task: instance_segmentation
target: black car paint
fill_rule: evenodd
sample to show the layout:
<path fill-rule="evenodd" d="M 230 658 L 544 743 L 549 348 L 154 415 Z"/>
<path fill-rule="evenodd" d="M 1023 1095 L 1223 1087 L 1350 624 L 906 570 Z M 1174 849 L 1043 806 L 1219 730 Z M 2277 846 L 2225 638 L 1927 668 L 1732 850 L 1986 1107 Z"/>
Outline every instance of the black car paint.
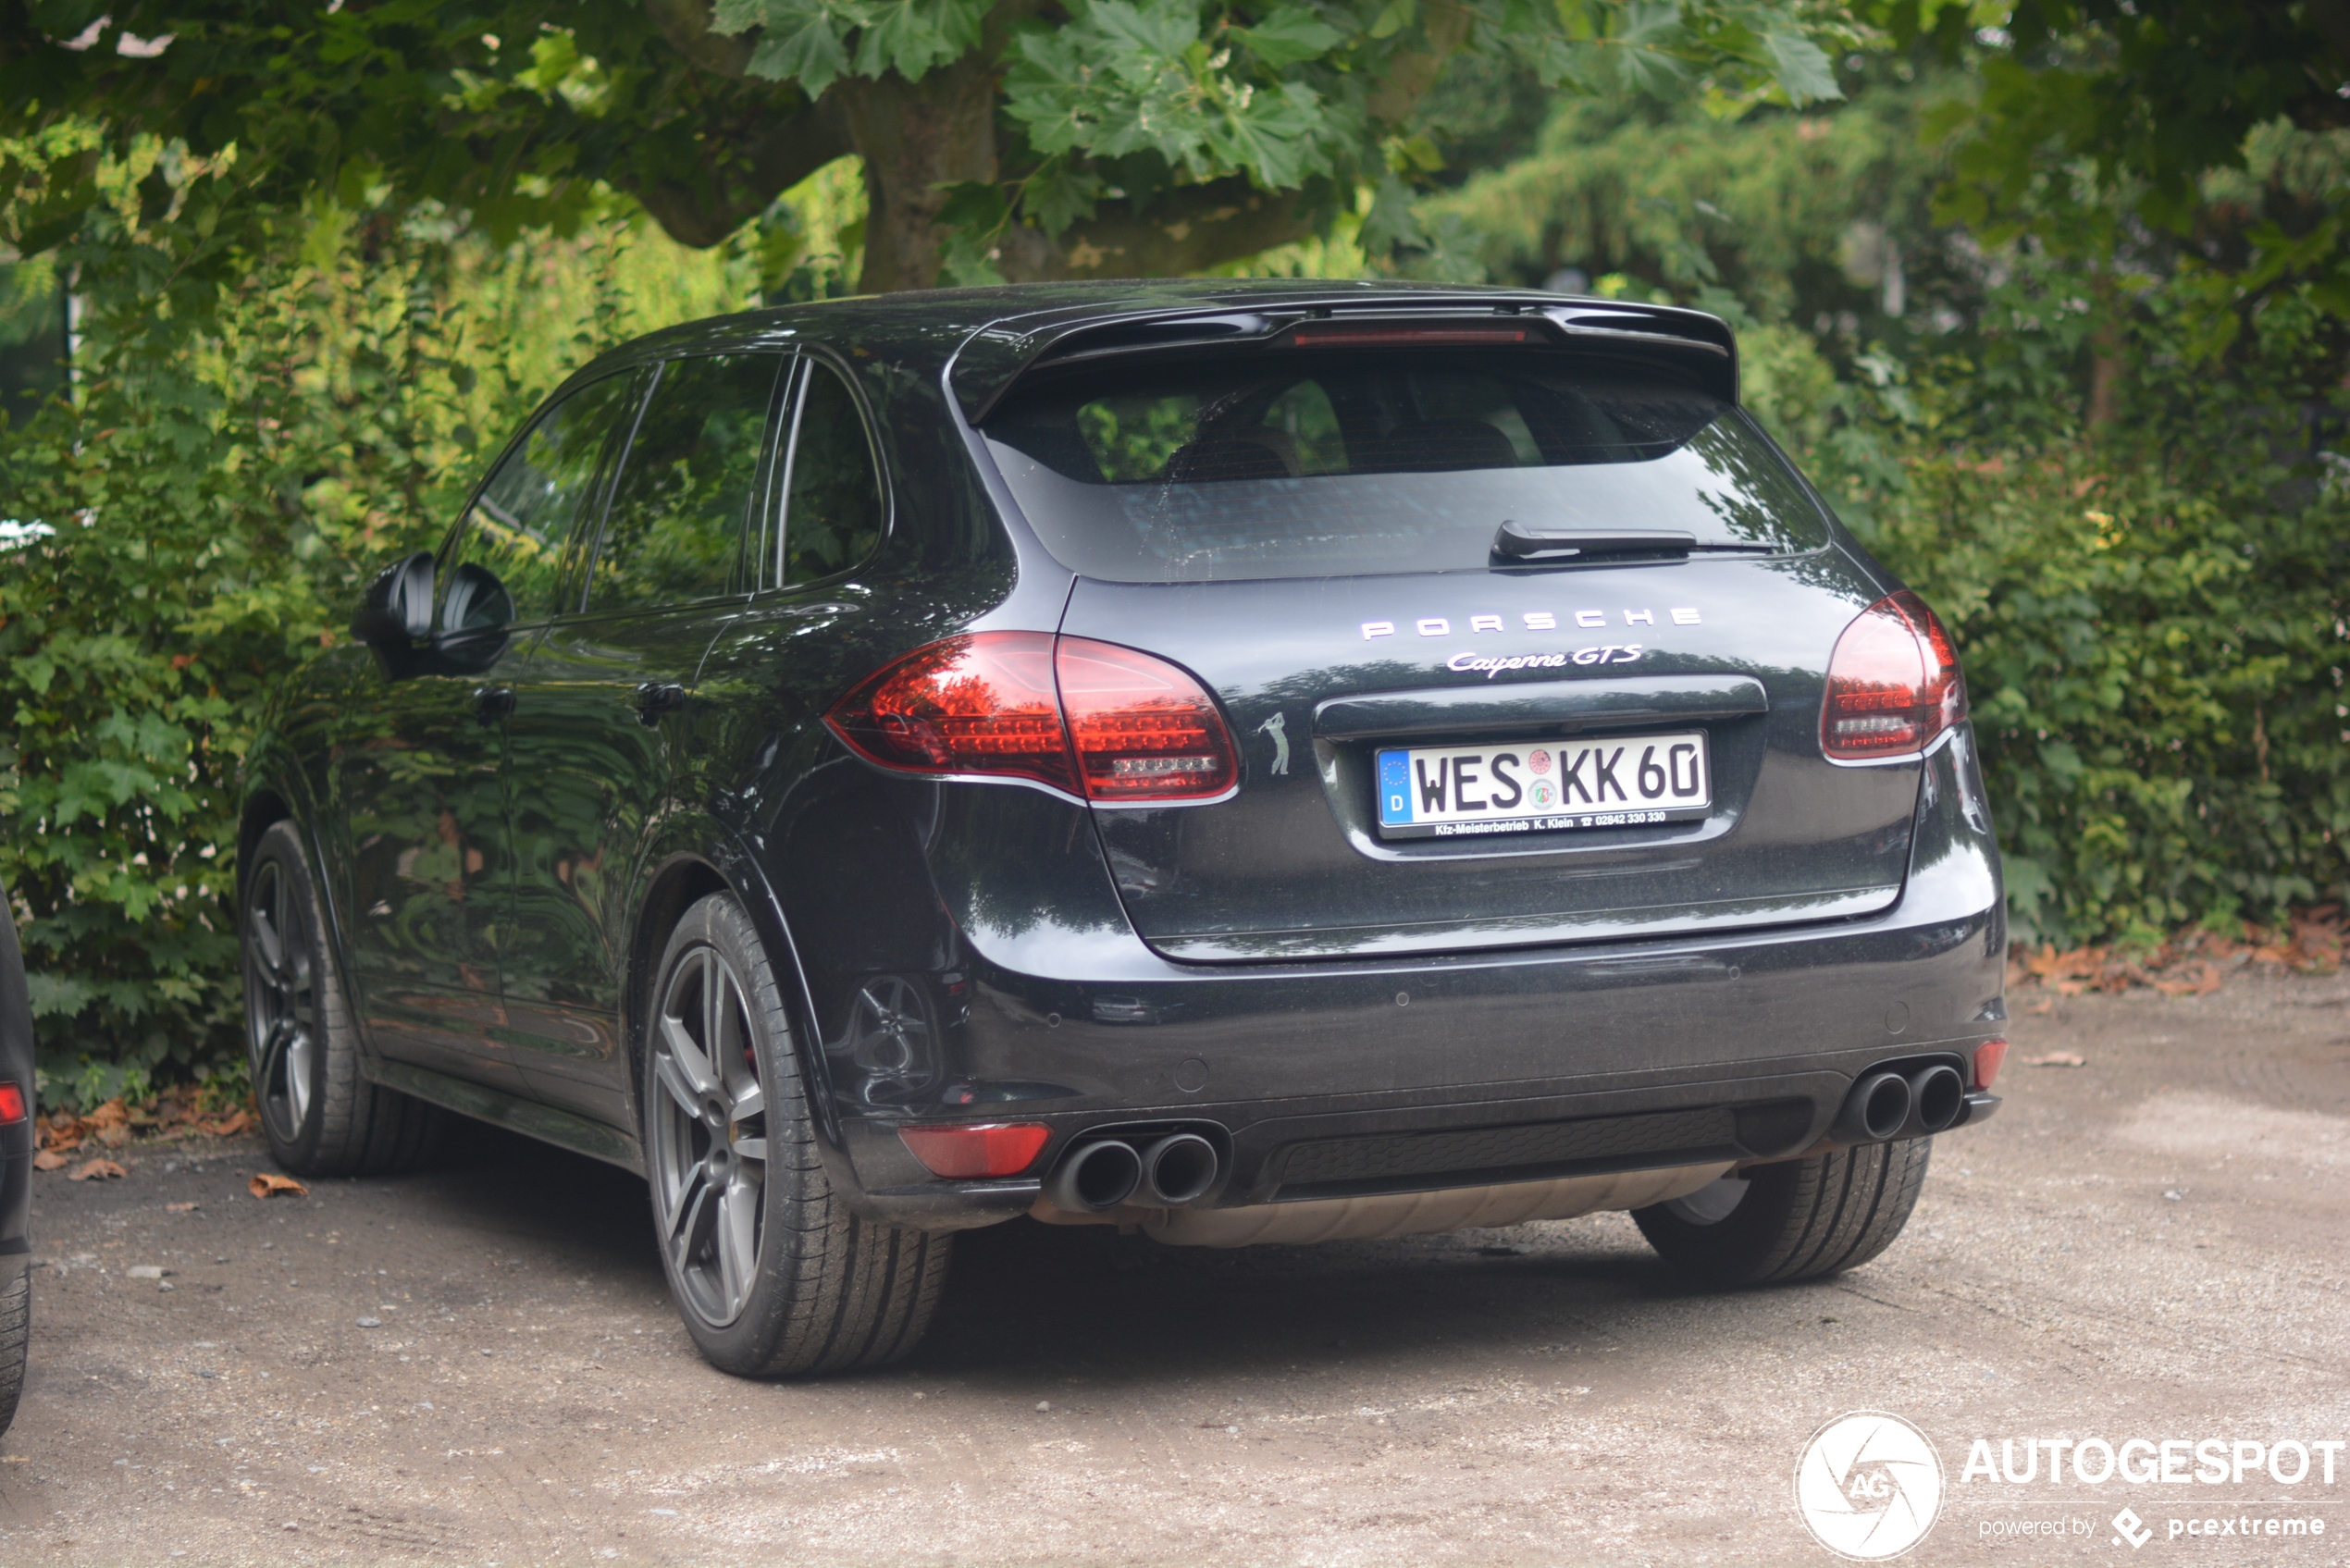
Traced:
<path fill-rule="evenodd" d="M 819 353 L 849 373 L 872 416 L 889 491 L 890 524 L 873 558 L 838 577 L 662 615 L 658 648 L 519 627 L 496 665 L 389 679 L 357 646 L 328 652 L 280 695 L 250 762 L 246 843 L 281 812 L 303 824 L 382 1080 L 625 1164 L 635 1164 L 634 1021 L 667 918 L 699 890 L 733 889 L 780 961 L 831 1173 L 852 1201 L 904 1222 L 946 1227 L 999 1219 L 1033 1201 L 1037 1180 L 935 1181 L 894 1135 L 909 1119 L 1046 1121 L 1057 1150 L 1087 1127 L 1144 1121 L 1211 1126 L 1234 1155 L 1214 1204 L 1276 1192 L 1275 1152 L 1303 1139 L 1724 1105 L 1799 1105 L 1804 1114 L 1749 1154 L 1784 1153 L 1821 1132 L 1855 1073 L 1889 1058 L 1964 1051 L 2000 1030 L 2004 923 L 1995 846 L 1966 730 L 1915 764 L 1834 770 L 1817 755 L 1820 669 L 1850 613 L 1897 585 L 1839 529 L 1827 551 L 1767 562 L 1696 560 L 1531 574 L 1507 589 L 1558 597 L 1568 579 L 1611 606 L 1701 606 L 1701 627 L 1658 627 L 1639 674 L 1761 677 L 1770 707 L 1716 728 L 1724 807 L 1706 823 L 1668 831 L 1679 866 L 1639 906 L 1577 904 L 1577 884 L 1655 880 L 1652 837 L 1602 831 L 1541 845 L 1378 845 L 1346 824 L 1359 739 L 1309 736 L 1306 710 L 1333 693 L 1497 691 L 1513 678 L 1448 672 L 1440 661 L 1362 660 L 1359 621 L 1485 610 L 1495 583 L 1397 579 L 1204 586 L 1223 602 L 1185 620 L 1135 590 L 1078 581 L 1031 536 L 968 419 L 1021 355 L 1139 310 L 1195 313 L 1268 301 L 1298 309 L 1556 306 L 1549 297 L 1345 285 L 1144 285 L 909 295 L 699 323 L 626 346 L 574 380 L 669 354 L 762 348 Z M 909 780 L 853 758 L 820 722 L 824 708 L 873 668 L 945 635 L 993 629 L 1065 630 L 1144 647 L 1206 674 L 1242 737 L 1276 706 L 1289 713 L 1294 759 L 1278 815 L 1311 854 L 1290 909 L 1259 930 L 1185 891 L 1201 869 L 1282 846 L 1280 833 L 1220 843 L 1212 807 L 1109 813 L 1018 784 Z M 451 793 L 479 805 L 479 747 L 496 739 L 502 812 L 539 783 L 572 781 L 602 815 L 570 848 L 595 845 L 599 884 L 586 898 L 547 857 L 441 815 Z M 1303 624 L 1354 664 L 1302 708 L 1279 665 L 1220 653 L 1217 615 L 1257 633 L 1280 591 L 1319 606 Z M 451 775 L 397 821 L 352 795 L 389 710 L 447 751 Z M 1739 845 L 1740 803 L 1771 784 L 1838 790 L 1837 830 L 1822 845 Z M 457 872 L 423 898 L 398 950 L 371 969 L 353 964 L 383 864 L 444 858 Z M 593 680 L 613 759 L 545 739 L 532 710 L 582 648 L 609 661 Z M 1740 649 L 1738 603 L 1753 596 L 1805 637 L 1767 668 Z M 871 1040 L 875 985 L 924 1012 L 921 1061 Z M 581 905 L 529 948 L 501 929 L 522 885 Z M 648 674 L 684 685 L 690 700 L 649 729 L 612 715 Z M 1439 907 L 1344 907 L 1347 872 L 1369 891 L 1422 871 Z M 516 694 L 511 717 L 484 725 L 473 704 L 491 675 Z M 1491 646 L 1518 652 L 1571 636 L 1514 633 Z M 1762 907 L 1721 907 L 1758 869 Z M 625 775 L 649 793 L 623 804 L 608 793 Z M 480 986 L 483 930 L 496 974 Z"/>

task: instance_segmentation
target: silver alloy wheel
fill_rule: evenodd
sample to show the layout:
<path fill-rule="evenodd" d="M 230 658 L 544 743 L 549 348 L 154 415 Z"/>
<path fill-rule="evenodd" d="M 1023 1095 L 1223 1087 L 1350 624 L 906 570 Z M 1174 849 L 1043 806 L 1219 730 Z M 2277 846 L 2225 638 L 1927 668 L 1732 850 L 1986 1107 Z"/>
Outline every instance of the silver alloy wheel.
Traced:
<path fill-rule="evenodd" d="M 742 1315 L 755 1281 L 763 1219 L 767 1153 L 766 1107 L 741 980 L 713 947 L 690 950 L 674 968 L 655 1015 L 651 1043 L 653 1078 L 662 1091 L 647 1108 L 648 1154 L 662 1236 L 674 1276 L 697 1314 L 712 1327 L 724 1327 Z"/>
<path fill-rule="evenodd" d="M 318 996 L 306 912 L 283 860 L 271 857 L 261 860 L 246 891 L 244 959 L 248 998 L 248 1042 L 253 1083 L 270 1131 L 284 1144 L 300 1140 L 311 1102 L 319 1043 Z"/>

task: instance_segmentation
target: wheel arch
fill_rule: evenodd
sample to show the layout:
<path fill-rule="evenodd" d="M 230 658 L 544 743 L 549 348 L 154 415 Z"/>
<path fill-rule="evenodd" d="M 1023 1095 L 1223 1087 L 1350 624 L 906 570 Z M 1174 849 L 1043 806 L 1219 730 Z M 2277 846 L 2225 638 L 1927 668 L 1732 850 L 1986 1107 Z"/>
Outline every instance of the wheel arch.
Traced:
<path fill-rule="evenodd" d="M 630 938 L 623 994 L 623 1020 L 629 1060 L 629 1092 L 641 1136 L 643 1107 L 638 1102 L 651 996 L 663 950 L 684 913 L 701 898 L 716 892 L 732 895 L 748 916 L 773 964 L 792 1026 L 794 1051 L 809 1094 L 820 1153 L 835 1185 L 850 1194 L 858 1191 L 853 1168 L 844 1150 L 812 998 L 795 942 L 778 899 L 756 860 L 727 841 L 715 854 L 674 853 L 664 859 L 649 873 Z"/>

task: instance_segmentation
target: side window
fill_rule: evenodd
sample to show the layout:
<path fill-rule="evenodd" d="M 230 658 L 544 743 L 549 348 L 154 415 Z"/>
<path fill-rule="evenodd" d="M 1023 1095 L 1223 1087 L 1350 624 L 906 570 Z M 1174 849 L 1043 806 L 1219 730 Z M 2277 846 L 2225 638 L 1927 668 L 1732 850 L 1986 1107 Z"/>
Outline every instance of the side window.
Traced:
<path fill-rule="evenodd" d="M 847 569 L 863 560 L 879 542 L 883 520 L 883 492 L 867 428 L 847 386 L 833 367 L 810 359 L 796 425 L 785 514 L 782 579 L 786 584 L 810 581 Z"/>
<path fill-rule="evenodd" d="M 583 386 L 543 413 L 489 477 L 459 533 L 454 559 L 440 563 L 447 592 L 441 610 L 443 630 L 458 630 L 513 620 L 535 622 L 553 613 L 564 555 L 575 525 L 591 527 L 601 480 L 636 410 L 645 383 L 641 372 L 625 372 Z"/>
<path fill-rule="evenodd" d="M 736 583 L 742 535 L 760 475 L 760 463 L 783 356 L 764 353 L 682 359 L 665 364 L 620 470 L 592 571 L 587 607 L 592 611 L 644 610 L 722 595 Z"/>

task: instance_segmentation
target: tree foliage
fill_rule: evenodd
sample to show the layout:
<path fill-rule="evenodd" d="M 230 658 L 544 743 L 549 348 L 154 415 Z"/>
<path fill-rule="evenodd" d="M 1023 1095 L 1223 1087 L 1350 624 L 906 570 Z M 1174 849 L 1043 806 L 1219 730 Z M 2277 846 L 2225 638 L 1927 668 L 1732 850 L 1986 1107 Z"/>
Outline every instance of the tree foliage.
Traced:
<path fill-rule="evenodd" d="M 1464 55 L 1522 59 L 1557 91 L 1635 88 L 1738 102 L 1835 97 L 1827 53 L 1849 33 L 1807 0 L 594 0 L 553 9 L 533 0 L 11 0 L 0 11 L 0 131 L 25 139 L 67 123 L 101 126 L 115 156 L 143 135 L 208 158 L 233 147 L 235 178 L 214 191 L 283 207 L 328 192 L 349 204 L 369 191 L 439 203 L 497 233 L 575 224 L 600 183 L 630 192 L 679 241 L 717 244 L 815 168 L 850 153 L 861 159 L 871 200 L 863 283 L 869 291 L 953 279 L 1150 275 L 1197 269 L 1326 230 L 1362 188 L 1379 192 L 1371 235 L 1382 248 L 1417 244 L 1405 199 L 1432 159 L 1413 114 L 1450 58 Z M 95 199 L 88 163 L 0 169 L 12 241 L 31 253 L 69 235 Z M 150 196 L 158 203 L 204 202 L 164 175 Z"/>

